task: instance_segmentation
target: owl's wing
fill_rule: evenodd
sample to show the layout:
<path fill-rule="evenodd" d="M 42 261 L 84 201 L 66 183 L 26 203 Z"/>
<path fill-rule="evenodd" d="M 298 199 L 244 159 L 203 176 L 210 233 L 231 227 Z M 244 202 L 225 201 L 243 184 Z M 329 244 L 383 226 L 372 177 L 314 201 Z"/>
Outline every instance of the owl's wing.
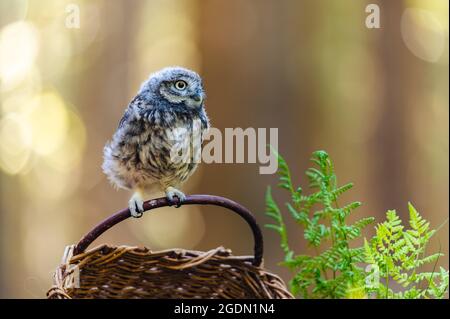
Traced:
<path fill-rule="evenodd" d="M 142 100 L 139 96 L 134 97 L 134 98 L 129 104 L 124 113 L 124 114 L 119 122 L 118 129 L 122 128 L 125 123 L 129 120 L 133 113 L 135 108 L 139 108 L 142 102 Z"/>
<path fill-rule="evenodd" d="M 204 141 L 204 137 L 203 135 L 209 131 L 210 125 L 208 117 L 205 111 L 203 109 L 200 115 L 201 125 L 201 132 L 202 130 L 201 137 L 201 143 L 202 145 Z"/>
<path fill-rule="evenodd" d="M 130 113 L 130 108 L 128 107 L 125 111 L 125 112 L 120 121 L 119 122 L 118 129 L 119 127 L 119 129 L 123 127 L 124 123 L 129 119 L 130 115 L 131 111 Z"/>

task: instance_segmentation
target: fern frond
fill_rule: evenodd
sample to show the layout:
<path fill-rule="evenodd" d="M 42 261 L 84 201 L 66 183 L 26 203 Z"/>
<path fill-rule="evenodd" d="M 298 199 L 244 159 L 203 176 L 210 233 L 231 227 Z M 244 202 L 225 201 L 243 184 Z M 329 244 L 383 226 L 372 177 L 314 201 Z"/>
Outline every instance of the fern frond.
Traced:
<path fill-rule="evenodd" d="M 337 188 L 331 192 L 331 193 L 335 199 L 336 199 L 344 193 L 349 190 L 353 187 L 353 183 L 348 183 L 344 185 Z"/>
<path fill-rule="evenodd" d="M 418 269 L 425 264 L 435 263 L 444 254 L 438 253 L 427 256 L 422 256 L 425 252 L 425 248 L 434 231 L 430 229 L 430 224 L 424 219 L 420 215 L 411 203 L 409 206 L 409 224 L 411 228 L 405 230 L 401 221 L 395 211 L 388 211 L 386 214 L 386 221 L 376 226 L 376 234 L 373 238 L 370 243 L 366 239 L 364 244 L 365 258 L 365 262 L 379 266 L 380 274 L 385 280 L 387 284 L 391 278 L 405 289 L 398 292 L 392 292 L 388 287 L 380 285 L 380 289 L 371 289 L 376 293 L 378 297 L 401 298 L 426 298 L 442 296 L 442 290 L 444 295 L 449 285 L 442 287 L 438 282 L 442 276 L 443 281 L 448 280 L 439 272 L 419 272 Z M 429 284 L 427 288 L 422 288 L 425 283 Z"/>
<path fill-rule="evenodd" d="M 287 163 L 284 158 L 280 155 L 276 149 L 271 146 L 271 150 L 277 158 L 278 164 L 278 169 L 277 174 L 278 172 L 280 183 L 277 185 L 280 187 L 289 190 L 290 192 L 294 192 L 294 188 L 292 184 L 290 170 Z"/>
<path fill-rule="evenodd" d="M 375 218 L 371 217 L 365 217 L 367 218 L 363 218 L 354 223 L 353 226 L 361 230 L 363 229 L 374 222 L 375 220 Z"/>
<path fill-rule="evenodd" d="M 289 203 L 286 204 L 288 211 L 297 223 L 306 227 L 310 222 L 308 215 L 304 210 L 298 211 Z"/>
<path fill-rule="evenodd" d="M 287 231 L 279 208 L 273 198 L 271 193 L 271 189 L 272 188 L 268 187 L 266 193 L 266 215 L 274 220 L 277 224 L 268 224 L 264 226 L 267 228 L 272 229 L 279 233 L 281 240 L 281 247 L 286 254 L 291 252 L 288 243 Z"/>
<path fill-rule="evenodd" d="M 351 212 L 361 206 L 363 204 L 360 202 L 353 202 L 349 204 L 348 204 L 343 207 L 339 209 L 339 216 L 342 220 L 342 218 L 346 218 Z"/>

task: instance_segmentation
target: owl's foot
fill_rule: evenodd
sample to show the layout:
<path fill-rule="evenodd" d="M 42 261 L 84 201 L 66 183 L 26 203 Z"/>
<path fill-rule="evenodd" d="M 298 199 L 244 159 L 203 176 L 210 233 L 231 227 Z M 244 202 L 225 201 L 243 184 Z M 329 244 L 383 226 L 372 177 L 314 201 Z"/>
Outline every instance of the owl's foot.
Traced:
<path fill-rule="evenodd" d="M 180 207 L 182 203 L 186 198 L 186 195 L 182 192 L 179 190 L 173 187 L 167 187 L 165 193 L 166 193 L 166 197 L 168 200 L 171 206 L 176 203 L 176 208 Z M 177 197 L 178 199 L 179 200 L 175 200 L 174 197 Z"/>
<path fill-rule="evenodd" d="M 129 201 L 129 209 L 132 217 L 133 217 L 137 218 L 142 217 L 144 210 L 143 203 L 144 205 L 144 200 L 143 200 L 141 195 L 139 192 L 135 192 L 132 196 Z"/>

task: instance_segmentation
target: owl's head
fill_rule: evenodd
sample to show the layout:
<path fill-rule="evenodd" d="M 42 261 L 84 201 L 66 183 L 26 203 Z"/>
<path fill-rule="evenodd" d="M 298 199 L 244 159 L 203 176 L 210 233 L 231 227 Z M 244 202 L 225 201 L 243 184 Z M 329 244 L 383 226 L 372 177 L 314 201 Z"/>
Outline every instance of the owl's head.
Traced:
<path fill-rule="evenodd" d="M 205 95 L 200 77 L 196 72 L 180 67 L 167 67 L 150 75 L 149 79 L 143 83 L 139 93 L 145 96 L 159 97 L 166 100 L 172 104 L 181 104 L 191 108 L 202 108 Z"/>

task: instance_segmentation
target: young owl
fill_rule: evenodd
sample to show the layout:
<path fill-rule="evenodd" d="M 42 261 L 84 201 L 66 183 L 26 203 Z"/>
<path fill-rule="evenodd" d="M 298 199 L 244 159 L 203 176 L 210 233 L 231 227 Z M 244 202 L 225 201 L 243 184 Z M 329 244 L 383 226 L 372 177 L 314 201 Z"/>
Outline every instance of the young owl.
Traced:
<path fill-rule="evenodd" d="M 181 67 L 169 67 L 152 74 L 142 85 L 137 95 L 128 106 L 111 141 L 107 143 L 104 149 L 104 160 L 102 168 L 110 181 L 117 187 L 132 190 L 133 194 L 129 202 L 129 209 L 133 217 L 140 217 L 143 212 L 143 206 L 144 196 L 155 191 L 164 191 L 168 200 L 173 204 L 177 196 L 179 206 L 186 197 L 177 187 L 193 173 L 196 168 L 201 148 L 193 147 L 193 137 L 202 135 L 209 127 L 209 121 L 204 108 L 205 95 L 200 77 L 197 73 Z"/>

